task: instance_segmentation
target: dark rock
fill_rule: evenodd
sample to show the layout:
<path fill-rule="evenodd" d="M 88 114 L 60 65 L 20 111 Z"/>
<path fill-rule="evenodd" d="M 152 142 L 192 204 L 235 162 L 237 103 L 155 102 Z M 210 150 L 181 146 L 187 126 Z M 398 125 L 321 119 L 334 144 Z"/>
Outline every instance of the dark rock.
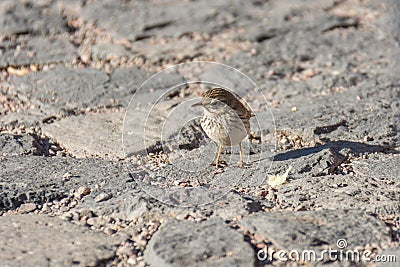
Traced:
<path fill-rule="evenodd" d="M 105 43 L 100 43 L 92 46 L 91 51 L 92 49 L 92 55 L 91 55 L 93 59 L 102 60 L 111 60 L 123 57 L 131 57 L 137 53 L 135 53 L 130 51 L 125 47 L 122 45 L 120 45 L 108 42 L 103 42 Z"/>
<path fill-rule="evenodd" d="M 92 5 L 83 7 L 81 17 L 86 20 L 95 22 L 112 33 L 115 38 L 126 38 L 130 40 L 136 40 L 145 38 L 156 35 L 163 36 L 180 36 L 187 33 L 196 32 L 217 32 L 232 23 L 234 19 L 230 13 L 226 11 L 227 5 L 224 1 L 210 1 L 190 3 L 175 3 L 173 6 L 166 2 L 159 5 L 154 5 L 144 2 L 101 1 Z"/>
<path fill-rule="evenodd" d="M 353 162 L 353 170 L 358 173 L 365 177 L 369 177 L 375 180 L 380 181 L 384 181 L 397 183 L 400 182 L 400 156 L 397 154 L 390 154 L 386 155 L 372 155 L 367 159 L 358 160 Z"/>
<path fill-rule="evenodd" d="M 25 40 L 20 40 L 15 42 L 7 41 L 0 42 L 0 51 L 2 51 L 2 55 L 0 58 L 0 68 L 6 68 L 10 66 L 15 67 L 24 66 L 32 64 L 36 65 L 62 62 L 71 63 L 76 57 L 76 48 L 67 40 L 59 38 L 54 38 L 35 37 Z"/>
<path fill-rule="evenodd" d="M 121 127 L 123 119 L 123 113 L 108 113 L 92 114 L 77 116 L 73 116 L 67 117 L 50 124 L 44 124 L 41 131 L 62 146 L 67 152 L 76 157 L 80 158 L 85 157 L 118 158 L 123 158 L 123 148 L 121 144 Z"/>
<path fill-rule="evenodd" d="M 26 266 L 30 265 L 39 266 L 47 265 L 54 266 L 95 266 L 108 261 L 114 257 L 116 248 L 122 240 L 91 231 L 86 228 L 75 225 L 57 218 L 41 215 L 17 215 L 13 216 L 0 216 L 0 231 L 3 241 L 0 246 L 2 252 L 0 256 L 0 260 L 4 266 Z M 48 245 L 50 240 L 51 246 Z"/>
<path fill-rule="evenodd" d="M 361 211 L 341 210 L 332 211 L 322 210 L 317 211 L 281 212 L 258 213 L 243 219 L 239 223 L 245 230 L 271 241 L 273 245 L 280 249 L 301 251 L 307 249 L 312 249 L 321 250 L 324 245 L 328 245 L 333 249 L 337 249 L 337 241 L 344 238 L 347 242 L 346 249 L 353 249 L 358 246 L 364 246 L 368 244 L 382 244 L 390 241 L 389 228 L 382 222 L 372 216 Z"/>
<path fill-rule="evenodd" d="M 388 213 L 395 214 L 399 212 L 397 203 L 400 201 L 398 195 L 400 191 L 396 189 L 396 185 L 377 180 L 373 176 L 345 175 L 329 175 L 320 177 L 306 177 L 295 180 L 289 180 L 287 184 L 279 187 L 276 193 L 277 198 L 276 200 L 280 207 L 295 210 L 299 209 L 304 210 L 325 209 L 329 210 L 334 209 L 357 209 L 366 210 L 370 212 L 382 214 Z"/>
<path fill-rule="evenodd" d="M 135 103 L 146 103 L 157 99 L 157 94 L 150 91 L 155 89 L 159 92 L 164 93 L 169 87 L 185 83 L 183 77 L 176 73 L 161 73 L 148 82 L 139 93 L 134 94 L 141 86 L 146 78 L 150 77 L 150 73 L 144 72 L 137 68 L 123 69 L 119 69 L 109 76 L 103 71 L 92 69 L 87 69 L 58 68 L 27 75 L 22 77 L 14 77 L 8 82 L 6 86 L 10 93 L 15 94 L 23 101 L 38 105 L 38 109 L 29 110 L 29 114 L 37 116 L 46 122 L 46 118 L 51 116 L 68 115 L 74 111 L 84 109 L 91 107 L 114 107 L 127 106 L 130 100 L 135 96 Z M 16 123 L 15 120 L 19 123 L 20 119 L 10 115 L 5 124 L 10 123 Z M 27 116 L 22 116 L 22 120 Z"/>
<path fill-rule="evenodd" d="M 393 248 L 389 248 L 382 251 L 379 256 L 380 256 L 379 260 L 377 260 L 377 266 L 382 267 L 396 267 L 398 264 L 400 257 L 400 247 L 395 247 Z"/>
<path fill-rule="evenodd" d="M 48 106 L 59 110 L 63 109 L 66 110 L 86 107 L 100 105 L 100 98 L 106 91 L 107 82 L 109 82 L 109 76 L 104 72 L 92 69 L 86 69 L 82 70 L 63 68 L 57 68 L 20 77 L 15 77 L 10 80 L 10 92 L 17 92 L 20 99 L 31 102 L 40 104 L 44 109 Z"/>
<path fill-rule="evenodd" d="M 23 204 L 18 208 L 18 212 L 24 214 L 24 213 L 28 213 L 33 212 L 37 208 L 36 204 L 32 203 L 25 203 Z"/>
<path fill-rule="evenodd" d="M 283 161 L 293 167 L 293 173 L 297 173 L 301 176 L 307 175 L 316 176 L 320 176 L 329 174 L 334 173 L 335 169 L 345 160 L 345 157 L 334 150 L 330 148 L 315 147 L 317 148 L 311 148 L 295 150 L 290 151 L 278 154 L 274 156 L 274 162 L 281 162 Z"/>
<path fill-rule="evenodd" d="M 161 227 L 152 238 L 146 248 L 145 255 L 145 259 L 152 266 L 181 266 L 185 265 L 200 266 L 231 266 L 235 265 L 246 266 L 254 266 L 254 253 L 250 245 L 245 242 L 242 235 L 229 228 L 222 220 L 211 219 L 206 221 L 198 223 L 183 221 L 171 220 Z"/>
<path fill-rule="evenodd" d="M 145 192 L 141 192 L 137 187 L 133 186 L 130 190 L 117 194 L 116 190 L 109 188 L 108 191 L 115 192 L 115 196 L 106 201 L 102 202 L 97 202 L 94 198 L 92 193 L 84 199 L 86 200 L 74 209 L 75 210 L 80 213 L 85 213 L 90 212 L 99 215 L 108 216 L 112 218 L 118 218 L 124 220 L 133 220 L 139 218 L 147 218 L 145 217 L 156 214 L 160 214 L 153 203 L 155 201 L 148 195 Z"/>
<path fill-rule="evenodd" d="M 0 5 L 0 32 L 2 36 L 8 37 L 12 35 L 39 34 L 53 35 L 67 31 L 66 23 L 63 19 L 61 12 L 44 4 L 37 4 L 33 2 L 7 1 L 3 1 Z"/>
<path fill-rule="evenodd" d="M 30 135 L 17 135 L 2 133 L 4 134 L 0 134 L 0 155 L 5 156 L 17 155 L 36 154 L 38 153 L 38 149 L 35 145 L 36 141 L 34 137 Z"/>
<path fill-rule="evenodd" d="M 171 61 L 176 59 L 180 61 L 187 59 L 191 59 L 202 54 L 203 53 L 201 49 L 204 45 L 202 44 L 195 43 L 189 38 L 182 37 L 182 38 L 170 43 L 155 44 L 148 40 L 143 40 L 135 42 L 135 49 L 138 53 L 143 55 L 146 59 L 148 61 L 156 63 L 164 61 Z"/>
<path fill-rule="evenodd" d="M 95 199 L 96 202 L 101 202 L 106 201 L 112 198 L 112 194 L 107 193 L 103 193 L 103 192 L 99 194 Z"/>
<path fill-rule="evenodd" d="M 123 165 L 106 161 L 93 159 L 52 158 L 47 157 L 25 156 L 19 156 L 17 157 L 8 157 L 0 160 L 0 177 L 2 177 L 0 184 L 1 191 L 0 196 L 0 210 L 4 210 L 15 209 L 24 203 L 30 203 L 41 204 L 61 199 L 67 196 L 72 189 L 76 190 L 81 186 L 98 184 L 112 178 L 128 177 L 128 173 L 120 170 L 124 170 Z M 63 179 L 63 176 L 69 172 L 69 179 Z M 94 195 L 98 194 L 98 190 L 94 190 Z"/>

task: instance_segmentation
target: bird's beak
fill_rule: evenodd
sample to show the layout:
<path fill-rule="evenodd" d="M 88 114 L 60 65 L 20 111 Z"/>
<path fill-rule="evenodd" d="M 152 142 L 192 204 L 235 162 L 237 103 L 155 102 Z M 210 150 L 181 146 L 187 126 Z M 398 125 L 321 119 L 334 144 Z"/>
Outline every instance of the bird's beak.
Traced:
<path fill-rule="evenodd" d="M 200 101 L 196 103 L 191 105 L 191 107 L 202 106 L 202 105 L 201 101 Z"/>

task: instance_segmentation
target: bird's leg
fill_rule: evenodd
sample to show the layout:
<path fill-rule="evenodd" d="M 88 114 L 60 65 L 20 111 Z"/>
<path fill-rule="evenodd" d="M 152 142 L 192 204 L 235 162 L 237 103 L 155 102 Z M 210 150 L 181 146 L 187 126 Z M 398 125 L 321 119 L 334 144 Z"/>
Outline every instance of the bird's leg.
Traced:
<path fill-rule="evenodd" d="M 219 147 L 217 155 L 217 158 L 215 163 L 216 165 L 216 167 L 217 169 L 220 162 L 220 157 L 222 150 L 222 144 L 220 144 Z"/>
<path fill-rule="evenodd" d="M 242 150 L 242 146 L 240 141 L 239 146 L 239 151 L 240 159 L 239 164 L 238 162 L 239 167 L 243 167 L 243 161 Z"/>

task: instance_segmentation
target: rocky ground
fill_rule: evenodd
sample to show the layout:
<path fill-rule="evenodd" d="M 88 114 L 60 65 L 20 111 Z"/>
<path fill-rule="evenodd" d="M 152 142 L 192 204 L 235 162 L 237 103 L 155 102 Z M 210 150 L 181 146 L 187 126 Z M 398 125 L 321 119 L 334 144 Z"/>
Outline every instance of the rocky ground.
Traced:
<path fill-rule="evenodd" d="M 263 260 L 262 250 L 302 251 L 312 249 L 318 252 L 329 248 L 372 252 L 372 259 L 379 255 L 393 255 L 400 262 L 400 3 L 395 0 L 232 1 L 222 0 L 212 1 L 38 0 L 5 0 L 0 3 L 0 266 L 267 266 L 272 265 L 397 266 L 393 263 L 323 259 L 319 261 L 281 261 L 277 254 Z M 238 155 L 237 149 L 227 150 L 222 156 L 227 166 L 217 171 L 205 161 L 189 161 L 208 151 L 207 160 L 213 159 L 215 146 L 205 137 L 196 121 L 181 125 L 178 120 L 194 114 L 180 111 L 178 118 L 167 116 L 173 108 L 201 93 L 206 87 L 190 83 L 198 79 L 219 83 L 234 90 L 245 99 L 256 115 L 252 124 L 251 138 L 243 144 L 245 151 L 251 151 L 244 169 L 232 165 Z M 257 88 L 234 72 L 219 70 L 219 66 L 200 63 L 181 65 L 163 76 L 156 76 L 150 87 L 139 92 L 139 86 L 152 75 L 175 64 L 197 61 L 215 61 L 237 68 L 257 83 Z M 155 132 L 160 129 L 159 121 L 170 121 L 166 130 L 179 144 L 167 143 L 161 149 Z M 268 175 L 282 175 L 291 166 L 286 183 L 273 188 L 267 182 Z M 179 85 L 158 104 L 152 103 L 169 87 Z M 144 127 L 149 128 L 148 147 L 141 147 Z M 344 239 L 346 244 L 340 248 L 339 239 Z M 153 116 L 146 117 L 151 107 Z"/>

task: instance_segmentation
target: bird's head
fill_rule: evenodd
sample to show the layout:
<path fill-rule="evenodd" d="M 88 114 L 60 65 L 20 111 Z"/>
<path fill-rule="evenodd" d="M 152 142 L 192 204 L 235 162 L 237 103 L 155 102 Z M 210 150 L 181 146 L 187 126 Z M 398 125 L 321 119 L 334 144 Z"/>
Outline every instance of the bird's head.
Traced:
<path fill-rule="evenodd" d="M 208 90 L 202 95 L 202 99 L 198 102 L 192 105 L 192 107 L 200 106 L 207 110 L 211 112 L 216 112 L 221 110 L 229 106 L 229 102 L 235 97 L 230 92 L 222 88 L 213 88 Z"/>

